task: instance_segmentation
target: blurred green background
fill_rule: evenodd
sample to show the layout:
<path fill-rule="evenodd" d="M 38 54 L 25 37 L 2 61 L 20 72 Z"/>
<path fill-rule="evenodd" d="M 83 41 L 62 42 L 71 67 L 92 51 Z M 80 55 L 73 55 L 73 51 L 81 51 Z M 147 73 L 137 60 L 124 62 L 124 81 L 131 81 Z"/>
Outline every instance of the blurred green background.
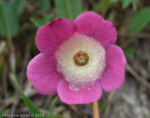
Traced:
<path fill-rule="evenodd" d="M 87 105 L 81 105 L 69 106 L 63 103 L 55 96 L 46 96 L 38 94 L 33 88 L 31 84 L 26 77 L 26 68 L 28 63 L 33 57 L 39 53 L 35 44 L 35 37 L 37 29 L 41 26 L 59 17 L 65 17 L 73 20 L 80 14 L 85 11 L 93 11 L 99 13 L 105 19 L 112 21 L 118 30 L 118 39 L 116 43 L 118 45 L 124 50 L 128 62 L 126 68 L 126 81 L 122 88 L 121 88 L 115 92 L 109 93 L 104 93 L 102 97 L 99 101 L 99 110 L 101 118 L 150 118 L 150 80 L 150 32 L 150 0 L 0 0 L 0 118 L 12 114 L 21 115 L 19 114 L 33 115 L 29 117 L 43 117 L 58 118 L 92 118 L 92 109 L 91 104 Z M 15 117 L 21 117 L 20 115 Z"/>

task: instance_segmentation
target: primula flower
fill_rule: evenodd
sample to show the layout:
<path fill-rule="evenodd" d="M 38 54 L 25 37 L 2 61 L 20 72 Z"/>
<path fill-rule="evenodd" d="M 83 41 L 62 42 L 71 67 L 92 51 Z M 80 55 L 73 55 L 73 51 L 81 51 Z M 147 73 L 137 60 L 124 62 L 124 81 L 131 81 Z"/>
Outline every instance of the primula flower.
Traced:
<path fill-rule="evenodd" d="M 49 23 L 39 28 L 36 35 L 36 44 L 38 48 L 41 53 L 34 57 L 30 62 L 27 68 L 27 76 L 37 91 L 42 94 L 49 95 L 53 95 L 58 94 L 61 100 L 62 101 L 68 104 L 86 104 L 98 100 L 102 94 L 102 90 L 108 92 L 113 91 L 119 88 L 123 84 L 124 80 L 124 76 L 125 66 L 126 60 L 122 49 L 115 45 L 113 45 L 117 39 L 117 32 L 115 26 L 109 21 L 103 19 L 99 14 L 90 11 L 83 13 L 76 18 L 74 22 L 68 19 L 64 18 L 60 18 L 56 19 Z"/>

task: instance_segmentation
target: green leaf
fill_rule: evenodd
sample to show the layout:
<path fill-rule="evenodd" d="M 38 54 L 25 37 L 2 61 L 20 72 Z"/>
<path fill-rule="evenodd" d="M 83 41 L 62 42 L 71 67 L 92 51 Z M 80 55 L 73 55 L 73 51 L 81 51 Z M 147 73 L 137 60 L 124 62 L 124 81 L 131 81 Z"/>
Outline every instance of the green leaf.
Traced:
<path fill-rule="evenodd" d="M 1 117 L 10 111 L 7 109 L 3 110 L 1 110 L 0 113 L 0 118 L 3 118 Z"/>
<path fill-rule="evenodd" d="M 37 114 L 41 114 L 38 108 L 34 105 L 30 99 L 25 96 L 20 86 L 16 80 L 15 75 L 12 73 L 10 73 L 10 77 L 12 81 L 13 79 L 13 83 L 15 87 L 16 86 L 20 93 L 25 103 L 28 108 L 30 113 L 34 115 Z"/>
<path fill-rule="evenodd" d="M 131 4 L 132 4 L 134 10 L 136 10 L 138 5 L 139 5 L 140 1 L 139 3 L 139 0 L 131 0 Z"/>
<path fill-rule="evenodd" d="M 18 31 L 19 24 L 18 21 L 16 13 L 10 8 L 8 3 L 6 2 L 1 2 L 0 0 L 0 15 L 1 13 L 0 17 L 1 21 L 0 19 L 0 27 L 1 25 L 0 30 L 0 35 L 4 37 L 7 37 L 9 35 L 12 37 L 17 35 Z"/>
<path fill-rule="evenodd" d="M 83 9 L 82 11 L 82 4 L 81 0 L 55 0 L 56 8 L 57 17 L 65 17 L 70 19 L 73 20 L 81 13 L 82 13 Z"/>
<path fill-rule="evenodd" d="M 8 23 L 9 24 L 10 32 L 11 37 L 16 36 L 18 32 L 19 24 L 16 13 L 9 7 L 9 4 L 5 3 L 3 3 L 4 7 L 4 9 Z"/>
<path fill-rule="evenodd" d="M 7 35 L 10 35 L 10 30 L 9 26 L 6 15 L 4 8 L 4 7 L 1 1 L 0 2 L 0 35 L 4 37 L 7 37 Z"/>
<path fill-rule="evenodd" d="M 104 103 L 102 103 L 98 102 L 99 113 L 100 112 L 101 112 L 106 108 L 106 104 Z"/>
<path fill-rule="evenodd" d="M 35 26 L 39 27 L 46 24 L 47 23 L 51 20 L 52 16 L 53 15 L 49 15 L 43 18 L 44 19 L 31 18 L 31 20 L 35 25 Z"/>
<path fill-rule="evenodd" d="M 41 0 L 40 8 L 38 8 L 42 11 L 46 11 L 50 10 L 51 6 L 49 0 Z"/>
<path fill-rule="evenodd" d="M 132 5 L 134 10 L 138 8 L 137 7 L 139 4 L 139 0 L 121 0 L 123 8 L 125 8 L 129 6 L 131 3 Z"/>
<path fill-rule="evenodd" d="M 0 34 L 1 36 L 6 38 L 7 36 L 8 38 L 8 35 L 12 37 L 16 36 L 18 32 L 19 26 L 19 22 L 18 18 L 21 14 L 24 8 L 26 1 L 27 0 L 10 0 L 9 2 L 1 1 L 0 2 L 0 27 L 1 25 L 0 30 Z"/>
<path fill-rule="evenodd" d="M 10 8 L 15 12 L 16 12 L 17 16 L 19 17 L 22 13 L 26 4 L 27 0 L 10 0 L 9 5 Z"/>
<path fill-rule="evenodd" d="M 150 23 L 150 7 L 145 7 L 147 8 L 144 8 L 138 12 L 133 16 L 132 17 L 130 21 L 129 20 L 128 29 L 129 29 L 131 33 L 137 33 L 144 29 L 145 27 L 148 23 L 149 21 Z"/>
<path fill-rule="evenodd" d="M 107 8 L 112 5 L 119 0 L 104 0 L 101 2 L 95 6 L 94 5 L 93 11 L 98 12 L 99 12 L 104 9 Z"/>
<path fill-rule="evenodd" d="M 132 51 L 134 50 L 127 48 L 129 49 L 125 49 L 124 52 L 127 58 L 128 57 L 129 59 L 129 57 L 133 57 L 134 52 Z"/>
<path fill-rule="evenodd" d="M 129 6 L 131 2 L 131 0 L 121 0 L 123 8 L 125 8 Z"/>

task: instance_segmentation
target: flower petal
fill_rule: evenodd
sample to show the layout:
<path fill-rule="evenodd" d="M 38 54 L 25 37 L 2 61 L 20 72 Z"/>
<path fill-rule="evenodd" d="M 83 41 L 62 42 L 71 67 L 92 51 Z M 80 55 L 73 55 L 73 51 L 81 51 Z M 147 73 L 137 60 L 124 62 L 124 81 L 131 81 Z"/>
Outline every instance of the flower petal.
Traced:
<path fill-rule="evenodd" d="M 76 27 L 74 23 L 70 20 L 65 18 L 58 18 L 60 19 L 56 19 L 49 23 L 40 27 L 37 32 L 36 39 L 36 44 L 38 48 L 42 53 L 50 55 L 48 54 L 54 54 L 54 53 L 58 48 L 63 41 L 67 39 L 71 36 L 76 32 Z"/>
<path fill-rule="evenodd" d="M 75 23 L 77 27 L 78 33 L 84 34 L 88 36 L 94 37 L 95 39 L 99 40 L 104 47 L 110 44 L 113 44 L 117 39 L 117 32 L 115 26 L 111 22 L 106 20 L 105 22 L 104 19 L 98 14 L 94 12 L 88 11 L 89 12 L 85 12 L 77 17 L 75 20 Z"/>
<path fill-rule="evenodd" d="M 43 94 L 52 95 L 57 94 L 57 86 L 60 81 L 62 77 L 56 70 L 55 65 L 56 65 L 55 62 L 52 57 L 50 58 L 49 58 L 43 54 L 41 53 L 39 54 L 31 60 L 29 64 L 28 63 L 27 72 L 27 77 L 31 82 L 36 90 L 40 93 Z"/>
<path fill-rule="evenodd" d="M 117 46 L 113 45 L 111 45 L 107 48 L 106 49 L 106 67 L 102 77 L 100 80 L 102 88 L 103 88 L 103 90 L 108 92 L 113 91 L 117 89 L 122 85 L 124 81 L 125 71 L 125 67 L 126 61 L 125 56 L 121 48 Z"/>
<path fill-rule="evenodd" d="M 87 104 L 97 100 L 101 97 L 102 93 L 102 91 L 101 86 L 99 81 L 96 81 L 94 85 L 93 84 L 90 88 L 79 90 L 81 91 L 76 91 L 70 90 L 68 82 L 67 82 L 64 80 L 60 82 L 57 89 L 59 97 L 61 100 L 62 101 L 68 104 Z"/>

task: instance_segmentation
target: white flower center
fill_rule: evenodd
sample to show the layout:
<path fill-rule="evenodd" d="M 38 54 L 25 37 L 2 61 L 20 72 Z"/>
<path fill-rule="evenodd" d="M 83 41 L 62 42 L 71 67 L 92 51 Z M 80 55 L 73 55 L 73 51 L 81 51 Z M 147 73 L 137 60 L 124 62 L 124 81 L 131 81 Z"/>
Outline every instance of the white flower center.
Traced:
<path fill-rule="evenodd" d="M 92 37 L 88 37 L 84 35 L 80 34 L 75 34 L 75 35 L 71 37 L 67 40 L 62 43 L 62 44 L 56 52 L 57 66 L 57 70 L 61 73 L 62 73 L 65 78 L 69 83 L 70 84 L 70 88 L 74 90 L 78 90 L 78 89 L 87 87 L 92 84 L 98 79 L 100 79 L 102 74 L 105 67 L 105 51 L 101 44 L 93 38 Z"/>

